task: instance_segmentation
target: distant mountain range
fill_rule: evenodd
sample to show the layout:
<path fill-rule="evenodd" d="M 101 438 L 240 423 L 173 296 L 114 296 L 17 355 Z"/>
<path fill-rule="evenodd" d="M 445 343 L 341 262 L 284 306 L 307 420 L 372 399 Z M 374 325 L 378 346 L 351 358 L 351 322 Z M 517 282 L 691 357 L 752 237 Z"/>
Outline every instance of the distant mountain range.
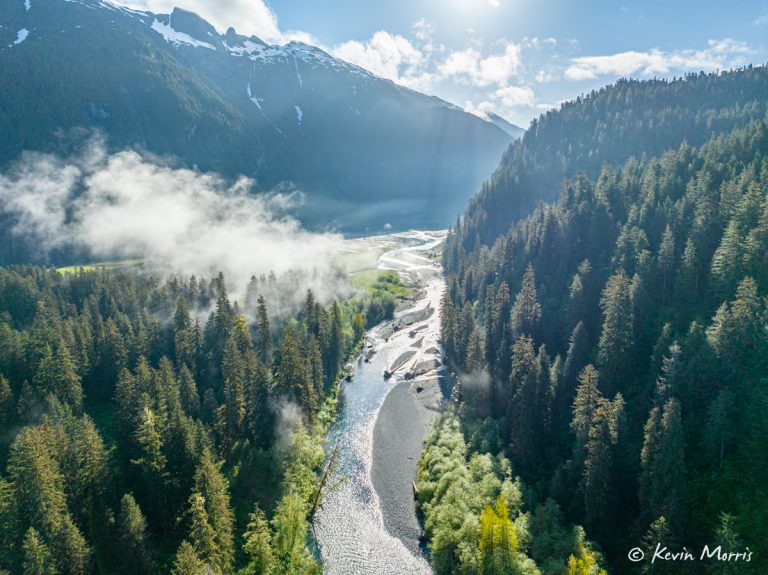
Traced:
<path fill-rule="evenodd" d="M 6 165 L 25 150 L 68 152 L 71 130 L 81 128 L 102 130 L 111 148 L 136 147 L 233 178 L 243 174 L 255 179 L 264 191 L 286 184 L 304 192 L 307 199 L 300 217 L 313 228 L 330 226 L 353 232 L 382 229 L 387 223 L 396 228 L 446 226 L 494 168 L 508 144 L 523 131 L 498 117 L 482 119 L 444 101 L 412 91 L 305 44 L 269 45 L 258 38 L 239 35 L 231 27 L 223 36 L 198 15 L 178 9 L 167 15 L 139 12 L 101 0 L 5 0 L 0 6 L 0 164 Z"/>

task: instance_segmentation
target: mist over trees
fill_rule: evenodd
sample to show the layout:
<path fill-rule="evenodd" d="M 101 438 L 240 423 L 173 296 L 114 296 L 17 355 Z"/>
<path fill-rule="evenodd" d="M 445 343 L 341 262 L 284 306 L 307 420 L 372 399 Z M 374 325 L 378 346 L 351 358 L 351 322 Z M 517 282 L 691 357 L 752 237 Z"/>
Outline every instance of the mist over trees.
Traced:
<path fill-rule="evenodd" d="M 671 81 L 621 82 L 542 116 L 508 153 L 494 176 L 451 230 L 443 253 L 448 285 L 443 303 L 442 337 L 451 362 L 463 374 L 462 399 L 449 429 L 441 422 L 430 443 L 455 442 L 461 447 L 448 457 L 461 463 L 482 457 L 505 458 L 525 487 L 522 508 L 510 505 L 511 518 L 554 513 L 567 523 L 581 524 L 615 573 L 641 572 L 625 558 L 631 548 L 654 549 L 659 542 L 673 549 L 712 547 L 725 539 L 739 552 L 764 548 L 768 500 L 765 496 L 768 420 L 765 372 L 768 355 L 768 120 L 765 115 L 767 71 L 761 67 Z M 536 535 L 515 550 L 535 558 L 542 572 L 592 573 L 596 570 L 561 550 L 553 572 L 538 563 Z M 432 550 L 444 547 L 441 530 L 460 525 L 438 515 L 424 507 Z M 428 478 L 449 495 L 462 476 L 443 464 Z M 739 573 L 762 573 L 768 564 L 756 552 L 749 563 L 738 564 Z M 676 573 L 700 573 L 716 565 L 674 565 Z M 462 561 L 437 570 L 442 573 L 485 572 L 461 567 Z M 553 198 L 560 188 L 558 200 L 535 207 L 536 197 Z M 431 470 L 429 445 L 421 464 Z M 483 503 L 492 508 L 495 491 Z"/>

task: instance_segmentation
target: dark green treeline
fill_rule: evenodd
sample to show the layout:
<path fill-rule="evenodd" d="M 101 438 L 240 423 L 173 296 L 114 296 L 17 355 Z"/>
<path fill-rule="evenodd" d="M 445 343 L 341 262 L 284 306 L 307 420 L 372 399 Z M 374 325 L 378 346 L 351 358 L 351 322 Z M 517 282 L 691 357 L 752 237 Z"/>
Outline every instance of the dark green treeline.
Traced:
<path fill-rule="evenodd" d="M 523 508 L 535 516 L 553 505 L 569 521 L 583 525 L 589 538 L 599 543 L 615 573 L 648 572 L 649 565 L 629 563 L 627 551 L 638 546 L 650 551 L 660 542 L 676 551 L 685 547 L 697 554 L 705 544 L 736 552 L 752 551 L 751 562 L 734 565 L 716 561 L 656 566 L 652 573 L 763 572 L 768 568 L 767 531 L 768 437 L 768 303 L 768 118 L 765 114 L 766 93 L 746 90 L 767 78 L 765 67 L 696 77 L 670 82 L 623 82 L 547 115 L 530 129 L 559 125 L 533 137 L 574 142 L 580 128 L 585 146 L 598 131 L 605 137 L 588 161 L 575 145 L 563 154 L 567 165 L 586 170 L 567 179 L 556 202 L 540 206 L 520 220 L 515 186 L 480 194 L 448 237 L 443 257 L 448 276 L 443 312 L 443 342 L 454 367 L 466 374 L 459 414 L 468 453 L 507 457 L 526 487 Z M 690 136 L 696 147 L 682 140 L 698 125 L 721 126 L 707 141 L 698 130 Z M 674 106 L 650 106 L 671 93 L 688 94 Z M 638 155 L 620 160 L 598 151 L 612 146 Z M 508 155 L 496 175 L 521 167 Z M 721 112 L 701 110 L 717 95 Z M 538 564 L 542 572 L 562 573 L 563 563 L 549 571 Z M 535 169 L 548 169 L 531 156 Z M 465 572 L 449 567 L 440 572 Z"/>
<path fill-rule="evenodd" d="M 140 272 L 82 271 L 67 275 L 34 266 L 0 268 L 0 547 L 0 569 L 13 574 L 170 573 L 177 575 L 315 573 L 320 569 L 306 547 L 312 501 L 317 502 L 317 471 L 323 460 L 322 431 L 332 416 L 341 365 L 364 335 L 367 318 L 374 323 L 393 310 L 392 297 L 384 290 L 321 306 L 310 291 L 297 315 L 271 323 L 263 291 L 274 292 L 276 278 L 253 278 L 242 307 L 227 294 L 224 278 L 159 281 Z"/>

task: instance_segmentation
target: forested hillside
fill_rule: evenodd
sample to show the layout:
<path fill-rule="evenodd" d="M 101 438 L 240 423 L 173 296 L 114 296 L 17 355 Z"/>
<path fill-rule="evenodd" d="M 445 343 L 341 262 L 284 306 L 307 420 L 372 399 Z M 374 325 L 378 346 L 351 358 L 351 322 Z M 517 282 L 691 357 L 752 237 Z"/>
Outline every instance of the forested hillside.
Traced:
<path fill-rule="evenodd" d="M 692 74 L 676 80 L 661 79 L 650 81 L 623 80 L 562 105 L 559 110 L 552 110 L 534 120 L 523 137 L 510 146 L 496 171 L 470 203 L 465 216 L 462 230 L 468 250 L 478 236 L 481 242 L 489 245 L 506 232 L 512 222 L 531 213 L 541 201 L 554 202 L 561 192 L 563 181 L 583 171 L 591 180 L 598 178 L 603 164 L 620 165 L 633 156 L 637 158 L 658 156 L 670 148 L 676 148 L 684 142 L 694 146 L 702 145 L 712 137 L 746 125 L 751 121 L 764 118 L 768 105 L 765 95 L 768 91 L 768 70 L 765 66 L 748 68 L 715 74 Z"/>
<path fill-rule="evenodd" d="M 0 571 L 16 574 L 171 573 L 175 575 L 228 574 L 240 569 L 242 574 L 317 573 L 320 569 L 306 547 L 308 520 L 322 496 L 317 473 L 323 459 L 323 431 L 334 411 L 339 372 L 345 358 L 360 342 L 366 327 L 392 314 L 395 294 L 402 290 L 393 274 L 374 284 L 366 295 L 321 306 L 310 291 L 298 315 L 270 321 L 270 310 L 281 303 L 268 295 L 293 292 L 275 276 L 253 278 L 240 305 L 227 295 L 224 278 L 159 281 L 144 273 L 99 270 L 65 273 L 29 266 L 0 269 Z"/>
<path fill-rule="evenodd" d="M 457 410 L 467 458 L 505 456 L 528 487 L 521 502 L 532 523 L 560 515 L 582 526 L 608 558 L 609 570 L 618 573 L 764 573 L 768 567 L 765 551 L 768 471 L 768 380 L 768 119 L 765 115 L 767 90 L 749 92 L 768 77 L 763 67 L 719 75 L 697 76 L 678 82 L 622 82 L 541 118 L 514 150 L 448 238 L 444 254 L 448 285 L 443 304 L 443 343 L 462 380 L 462 399 Z M 556 203 L 540 205 L 529 217 L 515 221 L 515 191 L 535 193 L 544 180 L 525 180 L 519 171 L 514 186 L 501 187 L 512 156 L 528 151 L 546 132 L 549 142 L 561 135 L 564 153 L 551 156 L 578 173 L 566 182 Z M 751 562 L 718 566 L 718 561 L 652 565 L 627 561 L 627 551 L 640 546 L 648 555 L 659 542 L 677 551 L 685 547 L 697 556 L 705 544 L 737 552 L 752 551 Z M 441 492 L 449 493 L 457 475 L 439 466 L 432 480 L 442 482 Z M 436 564 L 439 573 L 466 572 L 455 562 Z M 549 567 L 539 563 L 541 573 L 564 573 L 564 560 Z M 661 109 L 656 103 L 678 93 L 678 104 Z M 431 527 L 433 535 L 446 526 L 438 516 Z M 536 558 L 536 536 L 528 547 L 518 546 Z M 441 426 L 434 431 L 438 438 L 454 431 Z M 592 569 L 570 568 L 567 573 L 593 573 Z M 580 131 L 575 131 L 572 118 L 582 118 Z M 534 172 L 544 167 L 529 156 Z M 431 546 L 439 549 L 441 541 L 433 536 Z M 583 140 L 583 150 L 570 146 Z M 505 217 L 507 227 L 496 237 Z M 421 465 L 429 465 L 429 450 Z"/>

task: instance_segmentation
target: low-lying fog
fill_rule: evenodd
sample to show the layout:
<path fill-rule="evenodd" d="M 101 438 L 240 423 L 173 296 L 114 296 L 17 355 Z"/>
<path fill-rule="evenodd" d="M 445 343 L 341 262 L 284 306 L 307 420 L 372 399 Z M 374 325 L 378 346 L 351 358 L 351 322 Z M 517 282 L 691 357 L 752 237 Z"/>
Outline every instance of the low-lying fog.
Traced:
<path fill-rule="evenodd" d="M 233 183 L 215 175 L 177 167 L 160 158 L 130 150 L 109 154 L 102 140 L 95 136 L 76 156 L 64 158 L 42 153 L 26 153 L 0 176 L 0 210 L 13 220 L 12 233 L 33 239 L 42 252 L 70 250 L 78 253 L 87 252 L 93 261 L 134 258 L 141 258 L 149 271 L 163 274 L 213 276 L 223 271 L 232 292 L 242 294 L 250 277 L 274 273 L 279 277 L 291 271 L 306 279 L 307 287 L 316 291 L 320 300 L 330 299 L 339 288 L 329 278 L 344 275 L 333 269 L 332 259 L 341 249 L 343 238 L 340 234 L 307 232 L 289 212 L 302 199 L 300 194 L 251 194 L 256 182 L 244 177 Z"/>

